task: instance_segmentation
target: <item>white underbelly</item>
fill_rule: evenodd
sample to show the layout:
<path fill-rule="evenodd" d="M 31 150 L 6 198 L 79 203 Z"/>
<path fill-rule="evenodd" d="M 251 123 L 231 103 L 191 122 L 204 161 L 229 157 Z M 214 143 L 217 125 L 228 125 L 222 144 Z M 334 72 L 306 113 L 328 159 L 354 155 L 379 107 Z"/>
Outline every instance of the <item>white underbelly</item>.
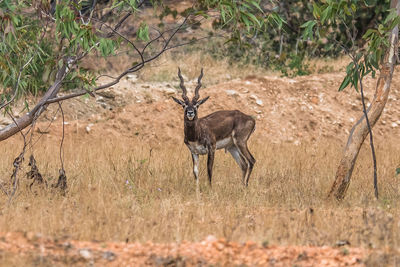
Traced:
<path fill-rule="evenodd" d="M 222 139 L 216 142 L 216 149 L 228 148 L 233 145 L 233 142 L 232 137 L 229 136 L 229 137 Z"/>
<path fill-rule="evenodd" d="M 208 153 L 208 151 L 207 147 L 203 145 L 198 142 L 191 142 L 189 141 L 187 145 L 191 152 L 195 154 L 198 154 L 203 155 Z M 233 145 L 233 141 L 232 137 L 227 137 L 216 142 L 216 149 L 228 148 L 232 146 Z"/>

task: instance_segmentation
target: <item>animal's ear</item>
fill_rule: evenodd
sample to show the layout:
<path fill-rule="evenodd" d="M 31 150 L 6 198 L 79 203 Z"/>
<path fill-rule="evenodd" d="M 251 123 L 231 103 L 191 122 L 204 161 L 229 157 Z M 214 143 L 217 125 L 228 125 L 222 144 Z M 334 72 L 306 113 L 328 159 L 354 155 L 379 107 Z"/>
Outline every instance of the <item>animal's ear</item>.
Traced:
<path fill-rule="evenodd" d="M 199 106 L 204 103 L 209 99 L 209 96 L 206 97 L 202 99 L 196 103 L 196 106 Z"/>
<path fill-rule="evenodd" d="M 177 103 L 183 107 L 187 106 L 186 105 L 183 101 L 172 96 L 172 99 Z"/>

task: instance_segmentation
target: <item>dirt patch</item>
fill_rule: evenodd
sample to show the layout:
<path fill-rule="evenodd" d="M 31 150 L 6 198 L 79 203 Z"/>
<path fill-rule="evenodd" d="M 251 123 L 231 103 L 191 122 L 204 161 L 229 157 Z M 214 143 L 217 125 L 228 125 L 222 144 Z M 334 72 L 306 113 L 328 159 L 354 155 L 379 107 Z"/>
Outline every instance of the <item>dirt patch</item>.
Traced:
<path fill-rule="evenodd" d="M 244 79 L 233 80 L 201 89 L 200 96 L 210 96 L 210 100 L 200 108 L 199 115 L 203 116 L 220 109 L 238 109 L 256 118 L 257 124 L 255 134 L 256 138 L 267 138 L 274 143 L 287 142 L 297 144 L 316 141 L 322 137 L 345 141 L 354 122 L 362 115 L 360 95 L 352 88 L 347 88 L 345 92 L 337 92 L 343 77 L 343 73 L 331 73 L 299 77 L 291 79 L 274 76 L 249 76 Z M 168 143 L 181 143 L 183 139 L 183 114 L 181 108 L 172 101 L 170 96 L 181 96 L 177 78 L 171 82 L 149 83 L 139 82 L 134 74 L 110 90 L 101 92 L 94 98 L 82 98 L 66 101 L 63 105 L 66 115 L 65 127 L 68 134 L 80 135 L 84 138 L 89 136 L 98 137 L 106 135 L 118 138 L 134 138 L 157 145 Z M 392 90 L 384 113 L 374 129 L 374 134 L 378 138 L 394 136 L 399 132 L 400 122 L 399 114 L 400 107 L 394 103 L 400 98 L 400 78 L 393 77 Z M 42 119 L 42 124 L 38 124 L 38 132 L 46 132 L 54 136 L 60 136 L 61 127 L 52 127 L 50 132 L 45 131 L 47 123 L 53 119 L 57 106 L 53 105 Z M 376 79 L 367 76 L 365 83 L 367 103 L 372 100 Z M 195 80 L 185 82 L 190 94 L 196 84 Z M 206 69 L 205 76 L 210 75 Z M 57 114 L 57 121 L 61 115 Z"/>
<path fill-rule="evenodd" d="M 29 232 L 27 233 L 0 233 L 0 247 L 1 251 L 0 258 L 5 258 L 20 255 L 30 261 L 35 260 L 29 256 L 36 255 L 35 261 L 39 264 L 76 265 L 84 265 L 91 264 L 113 266 L 233 266 L 288 266 L 292 265 L 301 266 L 364 266 L 369 258 L 371 251 L 366 249 L 345 247 L 335 248 L 326 246 L 322 247 L 296 246 L 274 246 L 262 245 L 251 242 L 241 243 L 229 242 L 223 239 L 216 239 L 213 235 L 198 243 L 184 242 L 177 244 L 156 244 L 148 242 L 144 244 L 137 243 L 105 242 L 88 242 L 65 239 L 61 240 L 56 240 Z M 379 252 L 375 251 L 375 256 Z"/>

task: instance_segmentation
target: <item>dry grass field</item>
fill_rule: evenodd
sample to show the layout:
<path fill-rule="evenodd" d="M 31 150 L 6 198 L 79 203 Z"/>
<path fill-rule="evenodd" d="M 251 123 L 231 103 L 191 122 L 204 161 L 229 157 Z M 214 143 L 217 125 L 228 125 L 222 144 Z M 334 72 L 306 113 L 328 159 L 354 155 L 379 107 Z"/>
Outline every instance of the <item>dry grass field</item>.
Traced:
<path fill-rule="evenodd" d="M 45 235 L 60 238 L 67 236 L 79 240 L 159 242 L 199 241 L 210 235 L 241 242 L 251 240 L 256 242 L 280 245 L 297 245 L 334 246 L 339 240 L 348 240 L 351 245 L 369 248 L 395 248 L 399 246 L 399 188 L 393 167 L 399 161 L 398 144 L 377 145 L 379 163 L 380 201 L 375 201 L 372 194 L 372 174 L 369 151 L 364 149 L 355 170 L 348 196 L 341 204 L 325 198 L 332 181 L 340 152 L 339 145 L 324 139 L 314 144 L 305 144 L 298 146 L 287 144 L 274 145 L 265 140 L 251 140 L 250 147 L 258 161 L 247 189 L 240 183 L 241 175 L 232 158 L 223 152 L 217 152 L 213 187 L 209 187 L 206 177 L 205 160 L 202 161 L 200 191 L 196 193 L 196 185 L 192 176 L 190 154 L 183 145 L 154 148 L 146 142 L 133 143 L 128 140 L 116 140 L 105 137 L 85 140 L 68 137 L 65 144 L 65 164 L 69 184 L 68 193 L 64 197 L 52 189 L 34 185 L 31 193 L 28 187 L 30 182 L 21 175 L 20 190 L 8 206 L 6 195 L 1 196 L 0 230 L 7 231 L 39 232 Z M 44 138 L 34 150 L 41 173 L 53 184 L 59 165 L 58 144 Z M 0 144 L 1 161 L 0 177 L 10 176 L 14 152 L 23 144 L 15 139 Z"/>

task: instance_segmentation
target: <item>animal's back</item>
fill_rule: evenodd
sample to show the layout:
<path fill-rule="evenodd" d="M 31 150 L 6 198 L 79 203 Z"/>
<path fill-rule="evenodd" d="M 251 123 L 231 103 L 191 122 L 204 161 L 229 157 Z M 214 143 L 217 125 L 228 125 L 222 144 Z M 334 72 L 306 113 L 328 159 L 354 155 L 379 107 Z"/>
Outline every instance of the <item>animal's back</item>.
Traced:
<path fill-rule="evenodd" d="M 214 129 L 218 129 L 217 131 L 217 140 L 226 138 L 227 136 L 231 135 L 233 130 L 241 131 L 241 129 L 252 129 L 246 135 L 250 136 L 250 134 L 254 131 L 255 127 L 255 120 L 250 116 L 238 110 L 220 110 L 222 111 L 217 111 L 199 119 L 199 123 L 206 124 Z"/>

